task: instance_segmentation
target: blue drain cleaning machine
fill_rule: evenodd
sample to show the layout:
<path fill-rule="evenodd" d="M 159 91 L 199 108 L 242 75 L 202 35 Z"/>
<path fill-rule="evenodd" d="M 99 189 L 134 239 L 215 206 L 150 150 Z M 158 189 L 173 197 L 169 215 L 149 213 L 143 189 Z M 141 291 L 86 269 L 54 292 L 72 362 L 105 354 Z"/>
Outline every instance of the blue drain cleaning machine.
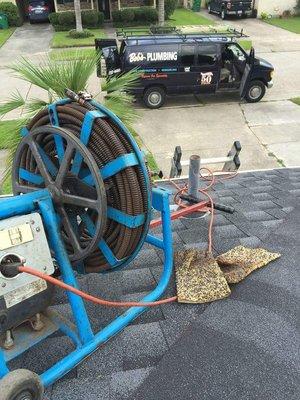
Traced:
<path fill-rule="evenodd" d="M 127 129 L 113 113 L 85 95 L 69 92 L 67 99 L 54 103 L 38 113 L 21 132 L 22 137 L 14 158 L 12 172 L 13 196 L 0 198 L 0 379 L 0 400 L 31 400 L 42 399 L 44 388 L 54 383 L 100 346 L 125 327 L 148 308 L 141 306 L 132 307 L 97 333 L 93 332 L 82 298 L 68 291 L 67 295 L 72 311 L 74 322 L 67 320 L 60 314 L 49 309 L 54 290 L 53 285 L 35 276 L 24 273 L 16 273 L 16 266 L 20 265 L 32 267 L 45 274 L 60 278 L 63 282 L 77 288 L 76 275 L 93 272 L 106 273 L 123 268 L 134 259 L 145 242 L 163 250 L 164 265 L 158 286 L 141 301 L 148 302 L 157 300 L 167 287 L 172 271 L 173 264 L 171 226 L 168 193 L 159 187 L 151 188 L 149 175 L 143 154 Z M 9 362 L 58 330 L 69 336 L 76 349 L 40 375 L 25 369 L 10 371 Z M 161 239 L 148 233 L 152 212 L 161 213 L 163 235 Z M 99 306 L 99 314 L 106 311 Z"/>

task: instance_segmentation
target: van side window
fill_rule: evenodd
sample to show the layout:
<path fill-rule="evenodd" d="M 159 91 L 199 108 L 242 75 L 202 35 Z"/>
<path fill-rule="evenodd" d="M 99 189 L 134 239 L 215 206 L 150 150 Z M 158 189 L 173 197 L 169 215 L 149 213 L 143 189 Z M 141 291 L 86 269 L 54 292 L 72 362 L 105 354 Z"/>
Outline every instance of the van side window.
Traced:
<path fill-rule="evenodd" d="M 194 64 L 195 48 L 195 46 L 193 45 L 182 45 L 181 48 L 181 62 L 182 66 L 190 66 Z"/>
<path fill-rule="evenodd" d="M 197 56 L 197 62 L 199 66 L 205 66 L 209 65 L 210 66 L 215 64 L 217 59 L 217 46 L 213 45 L 206 45 L 204 46 L 200 46 L 198 47 Z"/>

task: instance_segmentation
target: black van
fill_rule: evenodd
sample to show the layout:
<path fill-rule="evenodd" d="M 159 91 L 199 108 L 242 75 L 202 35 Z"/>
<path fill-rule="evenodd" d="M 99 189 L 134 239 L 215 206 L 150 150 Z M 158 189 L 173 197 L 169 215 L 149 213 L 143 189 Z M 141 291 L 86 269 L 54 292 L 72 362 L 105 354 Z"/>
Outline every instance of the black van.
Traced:
<path fill-rule="evenodd" d="M 256 18 L 257 12 L 253 7 L 252 0 L 210 0 L 207 5 L 208 11 L 210 13 L 218 13 L 223 20 L 228 16 L 232 16 L 232 15 L 240 17 L 245 17 L 250 16 Z"/>
<path fill-rule="evenodd" d="M 141 71 L 141 78 L 132 92 L 138 97 L 142 97 L 147 107 L 152 108 L 158 108 L 162 106 L 167 95 L 213 93 L 223 91 L 239 91 L 241 98 L 245 98 L 249 102 L 257 102 L 261 100 L 265 93 L 267 87 L 272 87 L 273 66 L 266 61 L 255 57 L 253 48 L 248 55 L 232 37 L 217 35 L 190 35 L 174 34 L 168 35 L 131 36 L 123 38 L 119 49 L 115 40 L 96 40 L 96 47 L 102 50 L 102 56 L 101 65 L 98 69 L 98 76 L 110 76 L 128 71 L 138 67 Z"/>

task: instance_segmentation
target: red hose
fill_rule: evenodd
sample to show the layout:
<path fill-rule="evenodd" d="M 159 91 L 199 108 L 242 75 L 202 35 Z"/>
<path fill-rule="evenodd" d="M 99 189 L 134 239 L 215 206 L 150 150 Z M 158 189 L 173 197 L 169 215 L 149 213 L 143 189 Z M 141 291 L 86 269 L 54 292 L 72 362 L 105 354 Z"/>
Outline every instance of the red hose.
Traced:
<path fill-rule="evenodd" d="M 121 307 L 144 306 L 151 307 L 173 302 L 177 300 L 177 296 L 153 302 L 123 302 L 111 301 L 96 297 L 86 293 L 67 284 L 57 279 L 43 273 L 35 269 L 28 266 L 22 266 L 18 268 L 20 272 L 29 273 L 27 274 L 33 275 L 42 279 L 61 288 L 71 292 L 77 295 L 90 302 L 109 307 Z"/>
<path fill-rule="evenodd" d="M 90 302 L 100 305 L 110 307 L 141 307 L 139 306 L 148 307 L 152 307 L 169 303 L 177 301 L 177 296 L 172 297 L 152 302 L 127 302 L 111 301 L 96 297 L 84 292 L 69 285 L 57 279 L 43 273 L 35 269 L 28 266 L 22 266 L 18 268 L 20 272 L 30 274 L 42 279 L 61 288 L 71 292 L 77 295 Z M 212 232 L 214 216 L 214 210 L 213 201 L 210 195 L 206 191 L 212 187 L 216 181 L 216 179 L 212 171 L 207 168 L 203 168 L 210 172 L 211 179 L 207 177 L 203 179 L 210 181 L 210 184 L 204 189 L 198 190 L 207 197 L 210 203 L 211 207 L 211 215 L 208 232 L 208 252 L 211 253 L 212 251 Z M 178 191 L 175 195 L 175 199 L 178 199 L 178 194 L 183 192 L 187 190 L 187 187 L 185 186 L 181 188 L 175 182 L 171 182 L 177 187 Z M 236 174 L 219 178 L 220 180 L 225 179 L 229 179 L 235 176 Z M 179 206 L 184 206 L 181 202 Z"/>

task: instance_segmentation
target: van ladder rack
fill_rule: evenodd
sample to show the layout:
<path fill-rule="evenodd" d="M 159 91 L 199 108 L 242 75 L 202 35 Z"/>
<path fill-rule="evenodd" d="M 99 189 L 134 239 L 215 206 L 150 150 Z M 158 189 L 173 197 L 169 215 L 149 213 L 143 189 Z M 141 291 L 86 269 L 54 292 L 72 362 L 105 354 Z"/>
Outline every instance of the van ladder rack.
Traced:
<path fill-rule="evenodd" d="M 230 27 L 226 27 L 226 30 L 219 30 L 214 27 L 210 26 L 207 28 L 210 30 L 205 29 L 197 31 L 193 30 L 193 26 L 182 29 L 174 27 L 165 27 L 151 26 L 148 30 L 144 28 L 122 28 L 117 30 L 117 36 L 124 39 L 133 38 L 138 38 L 138 36 L 143 36 L 143 40 L 147 40 L 148 37 L 150 41 L 154 39 L 153 38 L 167 35 L 172 36 L 178 36 L 185 40 L 193 38 L 220 37 L 228 39 L 228 37 L 240 38 L 243 37 L 250 37 L 244 33 L 243 29 L 239 30 Z M 191 28 L 191 32 L 186 32 L 184 31 Z"/>

